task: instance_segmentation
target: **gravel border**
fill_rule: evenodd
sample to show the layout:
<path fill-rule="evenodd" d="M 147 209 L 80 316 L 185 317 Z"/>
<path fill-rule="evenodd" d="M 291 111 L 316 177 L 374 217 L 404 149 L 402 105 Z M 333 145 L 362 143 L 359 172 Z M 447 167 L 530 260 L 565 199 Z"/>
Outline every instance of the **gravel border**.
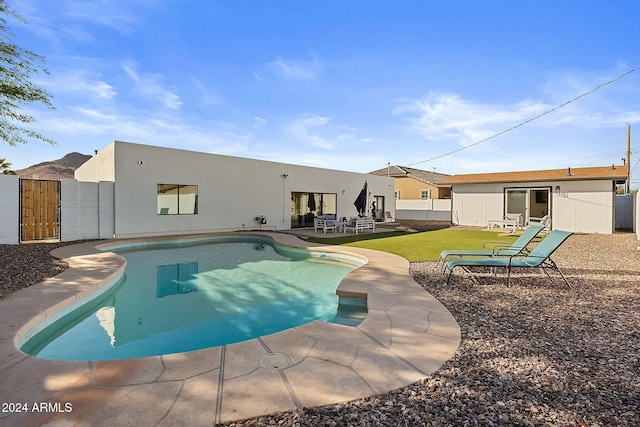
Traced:
<path fill-rule="evenodd" d="M 56 275 L 68 268 L 68 264 L 64 261 L 53 257 L 49 254 L 54 249 L 77 242 L 69 243 L 35 243 L 16 245 L 10 245 L 4 244 L 0 245 L 0 298 L 3 298 L 12 293 L 23 288 L 36 284 L 48 278 Z"/>
<path fill-rule="evenodd" d="M 512 275 L 512 287 L 507 287 L 503 273 L 494 276 L 484 271 L 456 272 L 448 286 L 433 262 L 411 263 L 410 271 L 414 279 L 446 306 L 458 321 L 462 331 L 462 342 L 454 357 L 430 377 L 398 390 L 346 403 L 317 408 L 309 408 L 224 424 L 230 426 L 489 426 L 640 426 L 640 255 L 635 234 L 574 235 L 565 242 L 553 257 L 575 288 L 570 291 L 559 276 L 552 272 L 550 278 L 536 271 Z M 0 295 L 5 295 L 58 273 L 66 267 L 63 262 L 48 255 L 48 251 L 65 244 L 32 244 L 28 245 L 0 245 Z"/>

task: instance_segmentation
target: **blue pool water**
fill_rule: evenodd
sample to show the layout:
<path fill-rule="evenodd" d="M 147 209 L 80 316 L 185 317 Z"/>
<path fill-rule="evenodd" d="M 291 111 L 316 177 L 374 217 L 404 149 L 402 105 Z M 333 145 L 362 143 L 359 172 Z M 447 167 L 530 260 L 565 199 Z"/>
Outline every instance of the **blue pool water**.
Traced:
<path fill-rule="evenodd" d="M 275 246 L 270 239 L 244 236 L 241 240 L 231 238 L 220 242 L 182 246 L 158 246 L 118 252 L 127 260 L 125 277 L 104 294 L 69 313 L 37 333 L 20 347 L 22 351 L 42 358 L 61 360 L 108 360 L 177 353 L 238 342 L 294 327 L 315 320 L 335 322 L 338 315 L 338 298 L 335 292 L 338 284 L 348 273 L 364 262 L 357 259 Z"/>

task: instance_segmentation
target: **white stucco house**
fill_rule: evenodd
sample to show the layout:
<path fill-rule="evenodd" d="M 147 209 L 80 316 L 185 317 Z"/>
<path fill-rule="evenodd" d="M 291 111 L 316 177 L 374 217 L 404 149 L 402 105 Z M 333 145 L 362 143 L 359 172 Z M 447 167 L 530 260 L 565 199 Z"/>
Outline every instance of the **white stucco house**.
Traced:
<path fill-rule="evenodd" d="M 491 220 L 499 220 L 509 213 L 521 214 L 523 225 L 529 222 L 530 218 L 540 218 L 548 215 L 551 220 L 551 228 L 584 233 L 613 233 L 616 228 L 616 190 L 624 185 L 628 179 L 628 167 L 612 165 L 604 167 L 572 168 L 513 172 L 452 175 L 440 183 L 452 185 L 452 222 L 457 225 L 478 226 L 487 226 Z"/>
<path fill-rule="evenodd" d="M 79 182 L 113 182 L 113 189 L 108 197 L 113 197 L 113 236 L 118 237 L 136 237 L 158 235 L 185 234 L 257 228 L 276 230 L 313 226 L 313 216 L 335 214 L 339 218 L 357 215 L 354 203 L 366 180 L 368 184 L 368 211 L 374 201 L 377 211 L 394 211 L 394 178 L 198 152 L 115 141 L 102 150 L 75 171 L 75 179 Z"/>

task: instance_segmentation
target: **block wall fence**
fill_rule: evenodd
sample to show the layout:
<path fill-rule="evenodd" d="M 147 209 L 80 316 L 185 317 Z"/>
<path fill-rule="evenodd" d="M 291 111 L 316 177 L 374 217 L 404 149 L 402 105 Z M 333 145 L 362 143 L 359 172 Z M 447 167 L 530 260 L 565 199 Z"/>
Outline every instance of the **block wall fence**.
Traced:
<path fill-rule="evenodd" d="M 114 238 L 114 182 L 81 182 L 74 179 L 62 179 L 60 189 L 60 241 L 64 242 L 89 239 L 101 239 Z M 20 184 L 18 176 L 8 175 L 0 175 L 0 244 L 20 244 Z"/>

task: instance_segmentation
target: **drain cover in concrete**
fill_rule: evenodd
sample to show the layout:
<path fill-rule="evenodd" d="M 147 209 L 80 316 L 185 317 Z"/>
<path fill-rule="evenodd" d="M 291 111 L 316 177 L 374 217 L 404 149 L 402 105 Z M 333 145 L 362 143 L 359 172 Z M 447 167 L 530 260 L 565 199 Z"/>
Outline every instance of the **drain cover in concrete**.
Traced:
<path fill-rule="evenodd" d="M 261 356 L 258 362 L 259 366 L 265 369 L 282 369 L 286 368 L 289 364 L 290 360 L 289 356 L 283 353 L 268 353 L 262 356 Z"/>

